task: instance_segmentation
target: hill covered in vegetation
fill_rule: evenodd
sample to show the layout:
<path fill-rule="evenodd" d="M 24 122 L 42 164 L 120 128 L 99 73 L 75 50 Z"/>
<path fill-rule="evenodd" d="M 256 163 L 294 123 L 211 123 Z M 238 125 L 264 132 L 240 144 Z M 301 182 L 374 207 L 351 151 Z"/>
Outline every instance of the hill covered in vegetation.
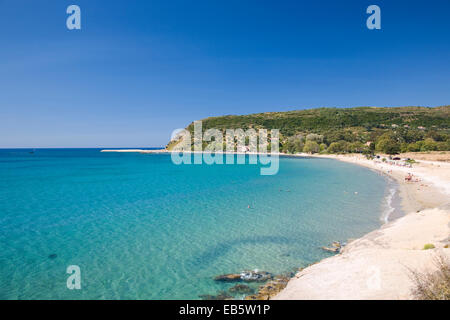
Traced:
<path fill-rule="evenodd" d="M 345 108 L 323 108 L 283 112 L 271 112 L 237 116 L 233 115 L 207 118 L 202 120 L 203 131 L 213 128 L 223 131 L 227 129 L 280 129 L 280 151 L 288 153 L 306 152 L 319 153 L 346 153 L 353 152 L 372 153 L 376 151 L 392 154 L 403 152 L 450 150 L 450 105 L 440 107 L 397 107 L 393 108 L 371 107 Z M 166 148 L 171 149 L 177 142 L 172 140 Z M 193 122 L 186 129 L 193 133 Z"/>

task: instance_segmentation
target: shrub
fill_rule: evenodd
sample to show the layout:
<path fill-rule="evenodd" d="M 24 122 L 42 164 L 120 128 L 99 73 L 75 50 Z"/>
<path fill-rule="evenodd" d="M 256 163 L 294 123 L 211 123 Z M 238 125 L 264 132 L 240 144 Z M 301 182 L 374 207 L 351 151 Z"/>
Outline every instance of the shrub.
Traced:
<path fill-rule="evenodd" d="M 442 256 L 438 256 L 435 260 L 435 264 L 437 268 L 437 271 L 429 274 L 424 274 L 412 271 L 412 279 L 414 283 L 413 296 L 415 299 L 424 300 L 450 300 L 450 265 L 449 260 Z"/>
<path fill-rule="evenodd" d="M 307 140 L 303 149 L 304 152 L 311 153 L 318 153 L 320 150 L 320 148 L 317 142 L 309 140 Z"/>
<path fill-rule="evenodd" d="M 293 154 L 291 153 L 295 153 L 296 149 L 295 151 L 295 144 L 291 141 L 287 141 L 284 145 L 283 143 L 282 150 L 283 152 Z"/>
<path fill-rule="evenodd" d="M 439 151 L 443 151 L 450 150 L 450 140 L 446 140 L 448 141 L 438 142 L 437 143 L 437 150 Z"/>
<path fill-rule="evenodd" d="M 421 151 L 436 151 L 438 148 L 438 144 L 433 139 L 429 138 L 428 138 L 424 140 L 421 149 Z"/>
<path fill-rule="evenodd" d="M 415 143 L 410 143 L 409 145 L 408 143 L 407 150 L 409 152 L 419 152 L 421 148 L 419 144 Z"/>
<path fill-rule="evenodd" d="M 401 142 L 400 148 L 400 152 L 403 153 L 408 152 L 408 145 L 409 147 L 408 143 L 404 142 L 402 144 Z"/>
<path fill-rule="evenodd" d="M 302 140 L 298 138 L 294 140 L 294 148 L 295 152 L 302 152 L 303 148 L 304 148 L 304 144 Z"/>
<path fill-rule="evenodd" d="M 432 244 L 425 244 L 423 248 L 423 250 L 433 249 L 436 247 Z"/>

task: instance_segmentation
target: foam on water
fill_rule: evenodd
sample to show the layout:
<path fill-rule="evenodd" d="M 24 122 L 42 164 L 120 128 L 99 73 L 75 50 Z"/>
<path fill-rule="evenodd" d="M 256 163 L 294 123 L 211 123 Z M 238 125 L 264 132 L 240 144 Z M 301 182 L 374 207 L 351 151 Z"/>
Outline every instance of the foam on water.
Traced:
<path fill-rule="evenodd" d="M 385 207 L 382 213 L 381 219 L 384 223 L 388 223 L 391 215 L 394 211 L 395 209 L 393 205 L 393 200 L 396 192 L 396 188 L 394 187 L 390 187 L 385 198 Z"/>

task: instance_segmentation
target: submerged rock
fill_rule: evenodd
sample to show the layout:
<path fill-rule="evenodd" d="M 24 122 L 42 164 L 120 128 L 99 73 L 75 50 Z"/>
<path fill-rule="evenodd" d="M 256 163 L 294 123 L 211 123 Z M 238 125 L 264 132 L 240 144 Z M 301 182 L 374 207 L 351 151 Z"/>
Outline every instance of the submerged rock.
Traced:
<path fill-rule="evenodd" d="M 335 253 L 339 252 L 339 248 L 333 247 L 332 248 L 326 247 L 325 246 L 321 248 L 323 249 L 323 250 Z"/>
<path fill-rule="evenodd" d="M 329 247 L 323 246 L 322 248 L 323 250 L 335 253 L 339 253 L 343 247 L 343 245 L 338 241 L 334 241 L 331 245 L 331 247 Z"/>
<path fill-rule="evenodd" d="M 199 295 L 199 297 L 203 300 L 229 300 L 233 299 L 233 296 L 229 295 L 227 292 L 223 291 L 220 291 L 216 294 L 218 295 L 211 295 L 207 294 L 203 295 Z"/>
<path fill-rule="evenodd" d="M 216 281 L 229 282 L 243 281 L 248 282 L 257 282 L 266 281 L 272 278 L 272 274 L 268 272 L 255 270 L 253 271 L 244 271 L 239 274 L 226 274 L 217 276 L 213 279 Z"/>
<path fill-rule="evenodd" d="M 215 277 L 214 279 L 215 281 L 230 282 L 237 281 L 241 281 L 241 275 L 239 274 L 223 274 L 225 275 L 220 275 Z"/>
<path fill-rule="evenodd" d="M 269 299 L 277 294 L 286 287 L 287 284 L 290 279 L 290 276 L 286 275 L 281 275 L 279 276 L 278 276 L 274 279 L 259 287 L 257 294 L 250 295 L 246 297 L 245 296 L 245 300 L 269 300 Z"/>
<path fill-rule="evenodd" d="M 236 284 L 236 285 L 230 288 L 229 291 L 229 292 L 233 293 L 244 294 L 250 294 L 254 292 L 254 289 L 253 289 L 247 285 L 243 284 Z"/>
<path fill-rule="evenodd" d="M 243 271 L 240 275 L 242 280 L 245 281 L 250 282 L 255 281 L 259 282 L 266 281 L 273 278 L 271 277 L 273 277 L 271 273 L 263 271 L 253 270 L 255 271 Z"/>
<path fill-rule="evenodd" d="M 332 243 L 332 247 L 337 248 L 341 248 L 341 243 L 339 241 L 335 241 Z"/>

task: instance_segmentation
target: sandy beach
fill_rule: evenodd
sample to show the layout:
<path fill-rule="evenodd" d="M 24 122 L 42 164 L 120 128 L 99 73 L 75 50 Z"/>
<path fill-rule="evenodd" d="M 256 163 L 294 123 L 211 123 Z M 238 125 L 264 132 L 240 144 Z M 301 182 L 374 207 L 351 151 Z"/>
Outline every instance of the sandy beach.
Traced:
<path fill-rule="evenodd" d="M 364 166 L 390 176 L 399 182 L 403 209 L 408 214 L 389 223 L 359 239 L 350 242 L 339 254 L 321 261 L 300 271 L 288 282 L 287 287 L 272 299 L 413 299 L 412 290 L 414 286 L 410 271 L 431 272 L 436 269 L 434 260 L 437 253 L 450 258 L 450 250 L 448 246 L 450 239 L 450 163 L 433 161 L 421 160 L 410 168 L 366 159 L 362 156 L 348 155 L 327 155 L 323 156 Z M 435 249 L 423 250 L 424 244 L 433 244 Z M 412 182 L 406 182 L 405 177 L 412 173 Z"/>

